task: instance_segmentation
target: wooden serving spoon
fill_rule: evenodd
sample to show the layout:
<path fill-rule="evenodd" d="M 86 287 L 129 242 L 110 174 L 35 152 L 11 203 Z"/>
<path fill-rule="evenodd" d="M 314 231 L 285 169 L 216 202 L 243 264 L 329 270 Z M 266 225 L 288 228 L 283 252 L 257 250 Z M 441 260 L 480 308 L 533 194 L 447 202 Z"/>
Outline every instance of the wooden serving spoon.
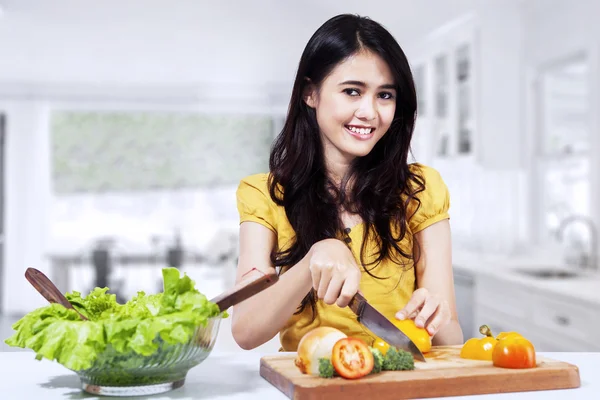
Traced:
<path fill-rule="evenodd" d="M 38 270 L 30 267 L 26 269 L 25 276 L 26 278 L 31 284 L 45 299 L 51 303 L 57 303 L 63 305 L 64 307 L 74 309 L 72 305 L 68 300 L 49 278 L 45 274 Z M 82 320 L 88 320 L 87 318 L 76 310 Z"/>
<path fill-rule="evenodd" d="M 210 301 L 217 304 L 221 313 L 230 307 L 239 303 L 267 288 L 271 286 L 278 281 L 278 274 L 269 274 L 261 277 L 239 288 L 234 288 L 214 298 Z M 40 294 L 49 302 L 62 304 L 64 307 L 74 309 L 72 305 L 48 277 L 39 270 L 29 267 L 25 273 L 25 277 Z M 76 310 L 83 320 L 88 319 Z"/>

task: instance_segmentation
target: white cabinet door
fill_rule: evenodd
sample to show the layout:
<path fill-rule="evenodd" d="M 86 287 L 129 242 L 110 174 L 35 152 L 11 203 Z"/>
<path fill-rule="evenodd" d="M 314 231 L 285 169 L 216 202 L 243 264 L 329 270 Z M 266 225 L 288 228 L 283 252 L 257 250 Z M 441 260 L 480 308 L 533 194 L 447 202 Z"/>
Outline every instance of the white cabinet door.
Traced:
<path fill-rule="evenodd" d="M 495 335 L 503 331 L 516 331 L 528 338 L 534 345 L 537 351 L 600 351 L 600 343 L 595 338 L 600 329 L 600 322 L 597 317 L 598 311 L 593 305 L 561 298 L 541 290 L 493 278 L 478 276 L 476 280 L 475 300 L 476 302 L 474 322 L 477 330 L 480 325 L 487 324 Z"/>

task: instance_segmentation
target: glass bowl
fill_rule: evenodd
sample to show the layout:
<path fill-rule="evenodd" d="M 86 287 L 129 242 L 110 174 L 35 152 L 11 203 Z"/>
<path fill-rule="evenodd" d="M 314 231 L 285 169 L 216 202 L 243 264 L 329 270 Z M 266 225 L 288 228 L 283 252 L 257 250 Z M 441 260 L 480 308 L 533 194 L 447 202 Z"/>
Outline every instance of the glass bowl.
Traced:
<path fill-rule="evenodd" d="M 184 344 L 170 345 L 157 336 L 156 342 L 159 346 L 158 350 L 150 356 L 143 356 L 134 352 L 126 353 L 121 353 L 109 346 L 98 357 L 92 367 L 85 370 L 75 371 L 81 380 L 83 390 L 89 393 L 108 396 L 139 396 L 163 393 L 183 386 L 188 371 L 199 364 L 207 358 L 214 346 L 222 317 L 222 315 L 208 319 L 206 326 L 199 326 L 189 341 Z"/>

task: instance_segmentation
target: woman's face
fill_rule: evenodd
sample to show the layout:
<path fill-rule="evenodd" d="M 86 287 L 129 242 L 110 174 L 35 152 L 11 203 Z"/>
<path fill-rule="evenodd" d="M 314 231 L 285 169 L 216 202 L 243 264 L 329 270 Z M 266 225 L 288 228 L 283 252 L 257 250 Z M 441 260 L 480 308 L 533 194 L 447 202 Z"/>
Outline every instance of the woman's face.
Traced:
<path fill-rule="evenodd" d="M 306 98 L 306 103 L 315 110 L 326 157 L 328 161 L 350 162 L 355 158 L 367 155 L 387 131 L 393 120 L 396 104 L 396 96 L 395 83 L 391 72 L 385 61 L 377 55 L 367 51 L 357 53 L 336 66 L 319 88 L 313 88 Z"/>

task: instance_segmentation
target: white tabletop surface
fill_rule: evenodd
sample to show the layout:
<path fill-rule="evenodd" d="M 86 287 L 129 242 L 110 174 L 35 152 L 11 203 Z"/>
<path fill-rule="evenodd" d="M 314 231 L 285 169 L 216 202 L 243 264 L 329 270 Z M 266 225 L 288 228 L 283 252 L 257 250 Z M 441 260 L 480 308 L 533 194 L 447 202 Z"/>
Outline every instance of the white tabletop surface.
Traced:
<path fill-rule="evenodd" d="M 152 400 L 179 399 L 239 399 L 282 400 L 288 398 L 259 375 L 259 365 L 261 354 L 241 351 L 229 353 L 213 353 L 201 364 L 190 370 L 184 387 L 165 393 L 152 396 Z M 57 363 L 46 360 L 36 361 L 32 352 L 0 352 L 0 400 L 42 399 L 46 400 L 61 399 L 106 399 L 110 397 L 99 397 L 87 394 L 80 389 L 80 383 L 77 376 Z M 580 368 L 581 387 L 576 389 L 485 395 L 452 398 L 475 399 L 566 399 L 600 399 L 600 353 L 539 353 L 543 356 L 575 364 Z"/>

